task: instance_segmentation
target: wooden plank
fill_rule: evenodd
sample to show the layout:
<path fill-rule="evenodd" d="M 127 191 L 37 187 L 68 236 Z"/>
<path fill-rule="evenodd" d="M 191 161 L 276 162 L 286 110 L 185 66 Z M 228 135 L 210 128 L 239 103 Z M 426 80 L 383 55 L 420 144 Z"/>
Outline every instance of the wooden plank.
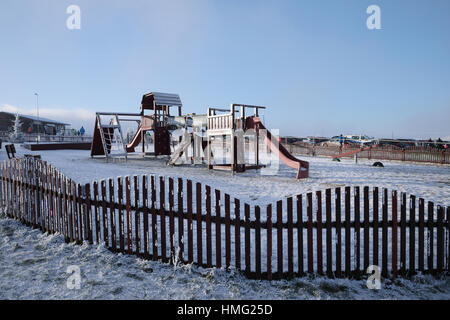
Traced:
<path fill-rule="evenodd" d="M 151 196 L 151 206 L 150 211 L 151 215 L 152 239 L 152 260 L 155 261 L 158 259 L 157 236 L 157 228 L 158 230 L 157 223 L 156 201 L 156 190 L 155 177 L 156 176 L 152 175 L 150 180 Z M 182 257 L 182 252 L 180 249 L 180 257 Z M 182 261 L 182 258 L 179 260 Z"/>
<path fill-rule="evenodd" d="M 115 252 L 117 248 L 116 243 L 116 226 L 115 209 L 114 205 L 115 201 L 114 182 L 113 179 L 108 179 L 109 188 L 109 192 L 110 212 L 110 227 L 111 233 L 110 231 L 111 243 L 111 249 Z"/>
<path fill-rule="evenodd" d="M 134 207 L 136 208 L 134 213 L 135 239 L 135 244 L 136 254 L 140 255 L 141 251 L 141 245 L 140 247 L 141 238 L 140 240 L 141 225 L 140 220 L 141 222 L 141 211 L 139 199 L 140 190 L 139 189 L 139 180 L 137 175 L 133 175 L 134 193 Z"/>
<path fill-rule="evenodd" d="M 118 190 L 118 229 L 117 227 L 119 234 L 119 248 L 120 252 L 124 252 L 124 232 L 123 211 L 123 184 L 122 179 L 123 178 L 119 177 L 117 178 Z"/>
<path fill-rule="evenodd" d="M 255 221 L 255 268 L 256 276 L 259 280 L 261 277 L 261 226 L 260 213 L 260 209 L 259 205 L 254 207 Z"/>
<path fill-rule="evenodd" d="M 129 176 L 126 176 L 125 178 L 126 208 L 126 229 L 127 241 L 126 239 L 127 245 L 127 251 L 128 255 L 133 253 L 132 238 L 131 213 L 131 201 L 130 190 L 131 192 L 130 180 Z"/>
<path fill-rule="evenodd" d="M 222 254 L 221 245 L 221 224 L 220 220 L 221 216 L 220 202 L 221 194 L 220 196 L 220 191 L 216 189 L 215 192 L 215 231 L 216 235 L 215 239 L 216 249 L 216 266 L 217 268 L 221 268 L 221 258 Z"/>
<path fill-rule="evenodd" d="M 336 231 L 337 235 L 336 244 L 336 275 L 337 277 L 341 277 L 342 273 L 342 263 L 341 259 L 342 243 L 341 222 L 341 190 L 339 187 L 335 189 L 335 200 L 336 222 Z"/>
<path fill-rule="evenodd" d="M 316 212 L 316 216 L 317 226 L 316 231 L 317 235 L 316 240 L 317 238 L 317 272 L 319 275 L 323 275 L 323 242 L 322 237 L 323 239 L 322 232 L 322 195 L 321 191 L 317 191 L 316 194 L 317 205 Z"/>
<path fill-rule="evenodd" d="M 302 195 L 297 195 L 297 200 L 296 198 L 297 206 L 297 245 L 298 267 L 298 272 L 299 276 L 304 275 L 304 262 L 303 241 L 303 231 L 304 227 L 303 218 L 303 202 Z"/>
<path fill-rule="evenodd" d="M 424 255 L 425 257 L 424 249 L 425 243 L 424 232 L 425 222 L 424 224 L 425 208 L 424 203 L 425 203 L 423 198 L 419 198 L 419 222 L 418 247 L 419 245 L 418 252 L 418 265 L 419 271 L 423 272 L 424 270 Z"/>
<path fill-rule="evenodd" d="M 354 189 L 354 210 L 355 228 L 354 226 L 356 240 L 355 238 L 355 269 L 356 277 L 359 277 L 361 272 L 361 258 L 360 254 L 361 250 L 360 251 L 361 246 L 360 217 L 360 188 L 361 187 L 357 186 Z"/>
<path fill-rule="evenodd" d="M 351 207 L 351 197 L 350 193 L 351 191 L 350 187 L 346 186 L 345 189 L 345 243 L 345 273 L 346 277 L 349 277 L 351 272 L 351 227 L 350 229 L 351 217 L 350 213 Z"/>
<path fill-rule="evenodd" d="M 373 254 L 372 259 L 372 264 L 378 266 L 379 266 L 379 191 L 378 187 L 374 187 L 373 190 L 373 235 L 372 233 L 373 238 L 372 242 L 373 246 L 372 250 Z"/>
<path fill-rule="evenodd" d="M 249 205 L 245 203 L 244 206 L 245 226 L 245 272 L 248 276 L 249 275 L 251 271 L 251 253 L 250 232 L 250 207 Z"/>
<path fill-rule="evenodd" d="M 437 208 L 437 237 L 436 242 L 437 248 L 436 246 L 437 254 L 437 266 L 436 270 L 439 275 L 443 272 L 444 264 L 445 253 L 444 249 L 445 247 L 444 226 L 444 207 L 443 207 L 439 205 Z"/>
<path fill-rule="evenodd" d="M 432 202 L 428 202 L 428 218 L 427 222 L 428 236 L 427 265 L 428 271 L 432 272 L 434 269 L 434 216 L 434 203 Z"/>
<path fill-rule="evenodd" d="M 397 191 L 393 190 L 395 191 L 392 191 L 392 241 L 391 245 L 392 253 L 392 272 L 394 277 L 397 277 L 398 273 L 398 263 L 397 265 L 398 257 L 398 208 Z"/>
<path fill-rule="evenodd" d="M 166 215 L 165 194 L 165 179 L 164 177 L 160 177 L 159 185 L 160 185 L 159 199 L 160 201 L 160 227 L 161 249 L 161 258 L 163 262 L 166 262 L 170 260 L 167 258 L 166 239 L 167 235 L 166 234 Z"/>
<path fill-rule="evenodd" d="M 197 247 L 197 262 L 199 265 L 203 265 L 203 250 L 202 241 L 203 236 L 202 217 L 202 187 L 201 183 L 196 183 L 196 219 L 197 225 L 196 229 L 197 233 L 196 237 Z"/>
<path fill-rule="evenodd" d="M 326 242 L 327 272 L 326 270 L 327 274 L 328 277 L 332 277 L 333 273 L 332 258 L 333 253 L 332 250 L 332 215 L 331 210 L 332 212 L 331 205 L 331 189 L 327 188 L 325 192 L 325 200 L 326 222 Z"/>
<path fill-rule="evenodd" d="M 225 265 L 228 270 L 230 268 L 231 260 L 231 239 L 230 220 L 231 222 L 230 213 L 230 196 L 227 194 L 224 195 L 225 207 Z"/>
<path fill-rule="evenodd" d="M 307 249 L 308 269 L 308 273 L 313 273 L 314 271 L 314 266 L 313 245 L 313 220 L 312 199 L 312 193 L 307 193 L 307 214 L 308 218 L 307 235 Z"/>
<path fill-rule="evenodd" d="M 96 240 L 97 244 L 100 244 L 100 231 L 99 212 L 99 201 L 98 195 L 99 197 L 98 188 L 98 182 L 96 181 L 93 182 L 94 202 L 94 210 L 95 226 L 95 230 Z M 70 225 L 70 214 L 69 217 L 69 230 L 71 226 Z"/>
<path fill-rule="evenodd" d="M 388 191 L 385 187 L 383 190 L 382 207 L 382 276 L 387 278 L 388 274 Z"/>
<path fill-rule="evenodd" d="M 105 180 L 101 180 L 101 191 L 102 211 L 102 219 L 103 225 L 102 223 L 103 229 L 103 240 L 106 247 L 108 247 L 109 243 L 108 238 L 108 220 L 107 215 L 106 194 L 106 182 Z M 73 216 L 76 217 L 76 215 Z M 77 223 L 74 224 L 77 225 Z"/>
<path fill-rule="evenodd" d="M 283 278 L 283 238 L 282 217 L 282 202 L 281 200 L 276 202 L 277 208 L 277 274 L 279 278 Z"/>
<path fill-rule="evenodd" d="M 86 185 L 85 183 L 86 201 L 86 215 L 87 219 L 86 220 L 87 239 L 91 245 L 92 243 L 93 245 L 93 237 L 92 233 L 91 216 L 92 218 L 91 209 L 91 192 L 90 185 L 88 182 Z M 66 192 L 65 188 L 66 184 L 66 180 L 64 176 L 63 183 L 63 190 L 64 196 L 63 194 L 64 204 L 64 212 L 68 213 L 67 212 Z M 66 221 L 66 229 L 67 227 L 68 223 Z M 67 213 L 65 216 L 67 221 Z"/>
<path fill-rule="evenodd" d="M 183 198 L 183 180 L 180 178 L 178 178 L 178 237 L 179 255 L 179 259 L 182 263 L 184 260 L 184 228 L 184 219 Z"/>
<path fill-rule="evenodd" d="M 240 270 L 241 268 L 241 251 L 240 230 L 240 200 L 238 199 L 234 199 L 234 204 L 235 204 L 234 208 L 235 212 L 235 219 L 234 217 L 235 225 L 235 259 L 236 269 Z"/>
<path fill-rule="evenodd" d="M 370 221 L 369 212 L 370 208 L 369 201 L 369 189 L 366 185 L 363 190 L 364 196 L 363 194 L 364 208 L 364 222 L 363 220 L 364 229 L 364 272 L 369 267 L 370 263 L 369 259 L 370 255 L 370 251 L 369 244 L 370 242 L 369 237 L 370 233 L 369 228 L 369 219 Z"/>
<path fill-rule="evenodd" d="M 272 280 L 272 205 L 270 204 L 268 205 L 267 206 L 266 212 L 267 218 L 267 280 Z"/>
<path fill-rule="evenodd" d="M 293 252 L 293 201 L 292 197 L 288 197 L 287 200 L 287 228 L 288 226 L 287 234 L 288 248 L 287 252 L 288 260 L 288 275 L 289 277 L 293 277 L 294 273 Z"/>
<path fill-rule="evenodd" d="M 144 257 L 148 258 L 149 256 L 149 245 L 148 247 L 149 234 L 148 225 L 149 227 L 148 220 L 148 212 L 149 214 L 148 205 L 148 176 L 143 174 L 142 179 L 142 195 L 143 209 L 142 207 L 143 215 L 143 251 Z M 172 188 L 173 186 L 173 180 L 172 182 Z M 172 197 L 172 202 L 173 200 L 173 195 Z M 172 239 L 171 242 L 172 244 Z"/>
<path fill-rule="evenodd" d="M 409 273 L 414 275 L 415 271 L 415 233 L 416 221 L 415 223 L 416 211 L 415 196 L 411 194 L 410 199 L 410 210 L 409 231 Z"/>
<path fill-rule="evenodd" d="M 401 205 L 400 212 L 401 210 L 400 229 L 400 272 L 403 276 L 406 272 L 406 194 L 402 192 L 401 197 Z"/>
<path fill-rule="evenodd" d="M 81 184 L 77 184 L 78 196 L 77 201 L 78 199 L 78 209 L 80 225 L 80 244 L 82 244 L 84 240 L 84 234 L 85 226 L 84 228 L 83 209 L 83 202 L 82 204 L 83 198 L 82 188 Z M 61 201 L 59 201 L 59 205 L 61 209 Z M 61 200 L 61 198 L 59 197 L 60 199 L 58 200 Z M 60 195 L 62 194 L 60 193 L 59 193 Z M 59 211 L 62 212 L 62 210 Z"/>
<path fill-rule="evenodd" d="M 76 207 L 76 204 L 71 200 L 73 199 L 72 188 L 72 183 L 71 179 L 68 179 L 67 184 L 67 196 L 68 210 L 67 217 L 68 217 L 69 241 L 72 242 L 75 240 L 74 231 L 74 221 L 73 217 L 74 213 L 73 211 L 74 203 Z M 52 200 L 51 203 L 53 202 Z"/>
<path fill-rule="evenodd" d="M 187 187 L 186 185 L 187 191 L 187 232 L 188 240 L 187 238 L 188 246 L 188 263 L 192 263 L 194 261 L 193 258 L 193 205 L 192 184 L 192 180 L 187 180 Z"/>
<path fill-rule="evenodd" d="M 211 189 L 209 186 L 205 186 L 206 206 L 206 250 L 207 266 L 208 268 L 212 267 L 212 249 L 211 228 Z"/>
<path fill-rule="evenodd" d="M 172 178 L 169 178 L 169 232 L 170 252 L 170 256 L 172 261 L 175 255 L 175 231 L 174 202 L 174 182 Z"/>

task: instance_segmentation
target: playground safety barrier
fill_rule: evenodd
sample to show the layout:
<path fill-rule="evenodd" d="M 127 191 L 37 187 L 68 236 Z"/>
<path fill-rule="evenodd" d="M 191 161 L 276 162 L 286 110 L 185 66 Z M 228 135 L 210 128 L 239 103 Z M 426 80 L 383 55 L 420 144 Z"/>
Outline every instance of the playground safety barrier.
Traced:
<path fill-rule="evenodd" d="M 32 158 L 18 158 L 0 163 L 1 183 L 1 205 L 6 215 L 42 232 L 63 234 L 66 242 L 98 244 L 103 243 L 112 251 L 136 255 L 146 259 L 157 260 L 167 263 L 191 263 L 208 268 L 213 267 L 240 270 L 250 279 L 283 279 L 310 274 L 317 274 L 332 277 L 362 277 L 370 265 L 379 266 L 382 277 L 410 276 L 419 272 L 442 276 L 449 273 L 450 241 L 450 209 L 411 195 L 376 187 L 348 187 L 329 189 L 293 196 L 262 206 L 249 204 L 209 186 L 180 178 L 175 179 L 150 175 L 118 177 L 82 185 L 74 182 L 45 161 Z"/>
<path fill-rule="evenodd" d="M 402 148 L 390 146 L 376 146 L 368 150 L 362 151 L 358 154 L 358 159 L 381 160 L 390 160 L 410 162 L 417 162 L 441 164 L 450 164 L 450 150 L 441 149 L 430 147 L 414 147 Z M 315 146 L 308 144 L 286 144 L 282 143 L 292 154 L 316 156 L 321 156 L 332 157 L 342 153 L 344 153 L 360 149 L 359 146 L 352 147 L 346 146 L 341 150 L 339 146 Z"/>

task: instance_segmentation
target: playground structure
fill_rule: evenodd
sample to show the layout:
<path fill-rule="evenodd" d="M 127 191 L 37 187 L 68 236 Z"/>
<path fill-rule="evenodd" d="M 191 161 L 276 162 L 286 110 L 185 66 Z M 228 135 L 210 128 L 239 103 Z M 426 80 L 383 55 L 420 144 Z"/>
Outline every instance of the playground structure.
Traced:
<path fill-rule="evenodd" d="M 260 162 L 260 141 L 262 140 L 266 147 L 284 163 L 297 171 L 296 179 L 307 178 L 309 170 L 309 163 L 298 159 L 291 155 L 264 126 L 259 117 L 260 110 L 265 110 L 263 106 L 239 104 L 231 104 L 230 109 L 208 108 L 207 115 L 182 114 L 182 104 L 178 94 L 151 92 L 143 96 L 140 113 L 111 113 L 97 112 L 93 139 L 91 147 L 91 157 L 101 156 L 107 159 L 112 158 L 122 157 L 126 160 L 129 153 L 133 153 L 140 144 L 142 148 L 142 156 L 152 155 L 157 156 L 161 155 L 169 156 L 168 165 L 175 165 L 184 157 L 184 163 L 198 164 L 206 162 L 208 169 L 223 170 L 229 170 L 232 174 L 252 169 L 259 169 L 266 166 Z M 130 142 L 126 143 L 122 135 L 121 121 L 137 121 L 138 127 Z M 147 132 L 152 132 L 154 152 L 149 152 L 145 150 Z M 176 146 L 172 144 L 177 129 L 183 129 Z M 175 116 L 170 114 L 171 107 L 176 107 L 179 115 Z M 106 116 L 111 117 L 107 123 L 101 118 Z M 154 111 L 149 114 L 145 114 L 146 110 Z M 213 151 L 213 147 L 218 148 L 219 152 Z M 218 161 L 222 154 L 222 164 Z M 115 150 L 111 147 L 116 144 Z M 246 150 L 249 151 L 246 159 Z"/>

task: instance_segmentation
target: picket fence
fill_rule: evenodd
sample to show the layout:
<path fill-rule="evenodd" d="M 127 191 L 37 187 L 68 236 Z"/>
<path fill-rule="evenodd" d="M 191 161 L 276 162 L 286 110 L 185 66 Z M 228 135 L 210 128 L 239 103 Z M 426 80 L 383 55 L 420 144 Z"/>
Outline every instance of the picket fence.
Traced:
<path fill-rule="evenodd" d="M 252 279 L 283 279 L 310 274 L 326 275 L 330 277 L 361 277 L 370 265 L 379 266 L 383 277 L 408 276 L 421 272 L 442 276 L 449 273 L 450 243 L 449 239 L 450 221 L 450 209 L 411 195 L 376 187 L 344 187 L 297 195 L 262 206 L 248 204 L 203 184 L 180 178 L 175 179 L 152 175 L 118 177 L 81 185 L 74 182 L 45 161 L 31 158 L 19 158 L 0 163 L 1 181 L 1 204 L 6 215 L 42 232 L 62 234 L 67 242 L 98 244 L 103 243 L 111 250 L 169 263 L 191 263 L 208 268 L 214 267 L 239 270 Z"/>

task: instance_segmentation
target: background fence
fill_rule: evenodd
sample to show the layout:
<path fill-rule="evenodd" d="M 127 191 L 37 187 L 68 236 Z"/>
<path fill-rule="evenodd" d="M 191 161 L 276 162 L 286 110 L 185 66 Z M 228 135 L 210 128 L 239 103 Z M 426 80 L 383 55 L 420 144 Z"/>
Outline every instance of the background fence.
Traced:
<path fill-rule="evenodd" d="M 441 164 L 450 164 L 450 150 L 441 149 L 432 147 L 421 147 L 413 146 L 405 148 L 402 148 L 390 145 L 374 146 L 372 149 L 358 153 L 358 158 L 362 159 L 408 161 Z M 360 146 L 351 146 L 345 145 L 341 150 L 339 146 L 327 146 L 313 145 L 305 143 L 298 143 L 296 144 L 282 144 L 292 153 L 301 155 L 320 156 L 325 156 L 330 157 L 342 153 L 360 149 Z M 355 156 L 351 155 L 350 158 Z"/>
<path fill-rule="evenodd" d="M 383 276 L 411 275 L 419 271 L 439 275 L 449 272 L 450 243 L 449 239 L 450 219 L 450 207 L 445 208 L 411 195 L 377 188 L 344 187 L 293 196 L 264 206 L 250 205 L 201 183 L 186 180 L 144 175 L 104 180 L 83 185 L 76 183 L 44 161 L 32 159 L 14 159 L 1 163 L 1 203 L 7 215 L 43 232 L 63 234 L 67 242 L 103 243 L 112 251 L 138 255 L 144 258 L 174 263 L 193 263 L 204 267 L 231 268 L 243 271 L 247 277 L 258 279 L 276 279 L 313 274 L 322 274 L 332 277 L 359 277 L 371 265 L 379 265 Z"/>

